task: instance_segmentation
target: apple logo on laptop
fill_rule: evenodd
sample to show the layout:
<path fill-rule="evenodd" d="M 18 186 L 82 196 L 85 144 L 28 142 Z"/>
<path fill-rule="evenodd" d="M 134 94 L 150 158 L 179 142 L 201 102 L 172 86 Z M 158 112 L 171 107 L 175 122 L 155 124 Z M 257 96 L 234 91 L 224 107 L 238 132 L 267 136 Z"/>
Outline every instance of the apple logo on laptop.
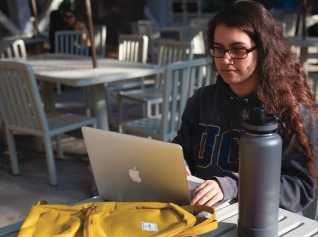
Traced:
<path fill-rule="evenodd" d="M 135 182 L 141 183 L 139 182 L 141 182 L 141 178 L 139 176 L 139 171 L 135 169 L 137 168 L 135 166 L 133 169 L 129 169 L 129 175 L 131 179 Z"/>

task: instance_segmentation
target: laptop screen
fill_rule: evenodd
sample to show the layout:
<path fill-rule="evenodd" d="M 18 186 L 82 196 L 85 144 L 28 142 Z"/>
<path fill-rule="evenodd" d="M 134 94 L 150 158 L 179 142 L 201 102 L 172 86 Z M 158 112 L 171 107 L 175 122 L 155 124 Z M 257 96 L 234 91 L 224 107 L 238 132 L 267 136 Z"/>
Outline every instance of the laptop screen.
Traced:
<path fill-rule="evenodd" d="M 82 132 L 99 193 L 103 200 L 133 202 L 171 202 L 180 205 L 190 205 L 189 190 L 184 165 L 182 149 L 179 145 L 130 135 L 87 127 L 83 127 Z"/>

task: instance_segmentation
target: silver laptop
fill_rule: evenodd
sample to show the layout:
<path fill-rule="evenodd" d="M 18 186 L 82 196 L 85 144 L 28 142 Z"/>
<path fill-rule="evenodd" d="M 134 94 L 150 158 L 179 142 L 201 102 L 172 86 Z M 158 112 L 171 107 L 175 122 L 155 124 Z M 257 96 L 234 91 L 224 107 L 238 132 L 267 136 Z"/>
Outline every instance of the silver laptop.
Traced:
<path fill-rule="evenodd" d="M 182 149 L 179 145 L 140 137 L 86 127 L 82 127 L 82 131 L 88 154 L 100 196 L 105 200 L 116 201 L 135 202 L 139 201 L 146 202 L 171 202 L 180 205 L 189 205 L 190 201 L 189 190 L 184 165 Z"/>

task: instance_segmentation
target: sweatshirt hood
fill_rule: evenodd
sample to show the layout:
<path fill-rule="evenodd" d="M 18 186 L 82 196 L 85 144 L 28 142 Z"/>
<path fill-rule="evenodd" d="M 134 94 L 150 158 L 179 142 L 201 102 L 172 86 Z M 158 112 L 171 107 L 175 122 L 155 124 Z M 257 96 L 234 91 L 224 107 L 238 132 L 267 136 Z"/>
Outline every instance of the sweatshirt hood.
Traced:
<path fill-rule="evenodd" d="M 253 92 L 247 96 L 243 98 L 239 98 L 230 88 L 229 86 L 223 79 L 219 74 L 217 77 L 217 79 L 216 84 L 219 90 L 221 90 L 224 95 L 229 99 L 227 100 L 235 100 L 236 102 L 243 103 L 247 105 L 250 104 L 259 103 L 257 95 L 255 92 Z"/>

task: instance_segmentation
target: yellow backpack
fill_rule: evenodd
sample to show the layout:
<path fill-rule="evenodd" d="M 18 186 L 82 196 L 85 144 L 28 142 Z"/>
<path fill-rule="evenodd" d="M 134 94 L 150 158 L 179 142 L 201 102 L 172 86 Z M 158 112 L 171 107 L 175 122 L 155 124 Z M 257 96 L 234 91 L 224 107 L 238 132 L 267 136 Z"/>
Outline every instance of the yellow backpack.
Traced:
<path fill-rule="evenodd" d="M 36 205 L 32 206 L 18 234 L 18 237 L 27 237 L 31 236 L 36 237 L 116 237 L 145 237 L 154 236 L 158 237 L 173 236 L 183 237 L 197 235 L 209 232 L 217 228 L 217 221 L 215 221 L 215 213 L 213 208 L 201 205 L 178 206 L 172 203 L 148 202 L 94 202 L 77 204 L 72 206 L 60 204 L 49 204 L 45 201 L 39 201 Z M 208 218 L 196 217 L 189 212 L 193 211 L 205 211 L 213 214 Z"/>

